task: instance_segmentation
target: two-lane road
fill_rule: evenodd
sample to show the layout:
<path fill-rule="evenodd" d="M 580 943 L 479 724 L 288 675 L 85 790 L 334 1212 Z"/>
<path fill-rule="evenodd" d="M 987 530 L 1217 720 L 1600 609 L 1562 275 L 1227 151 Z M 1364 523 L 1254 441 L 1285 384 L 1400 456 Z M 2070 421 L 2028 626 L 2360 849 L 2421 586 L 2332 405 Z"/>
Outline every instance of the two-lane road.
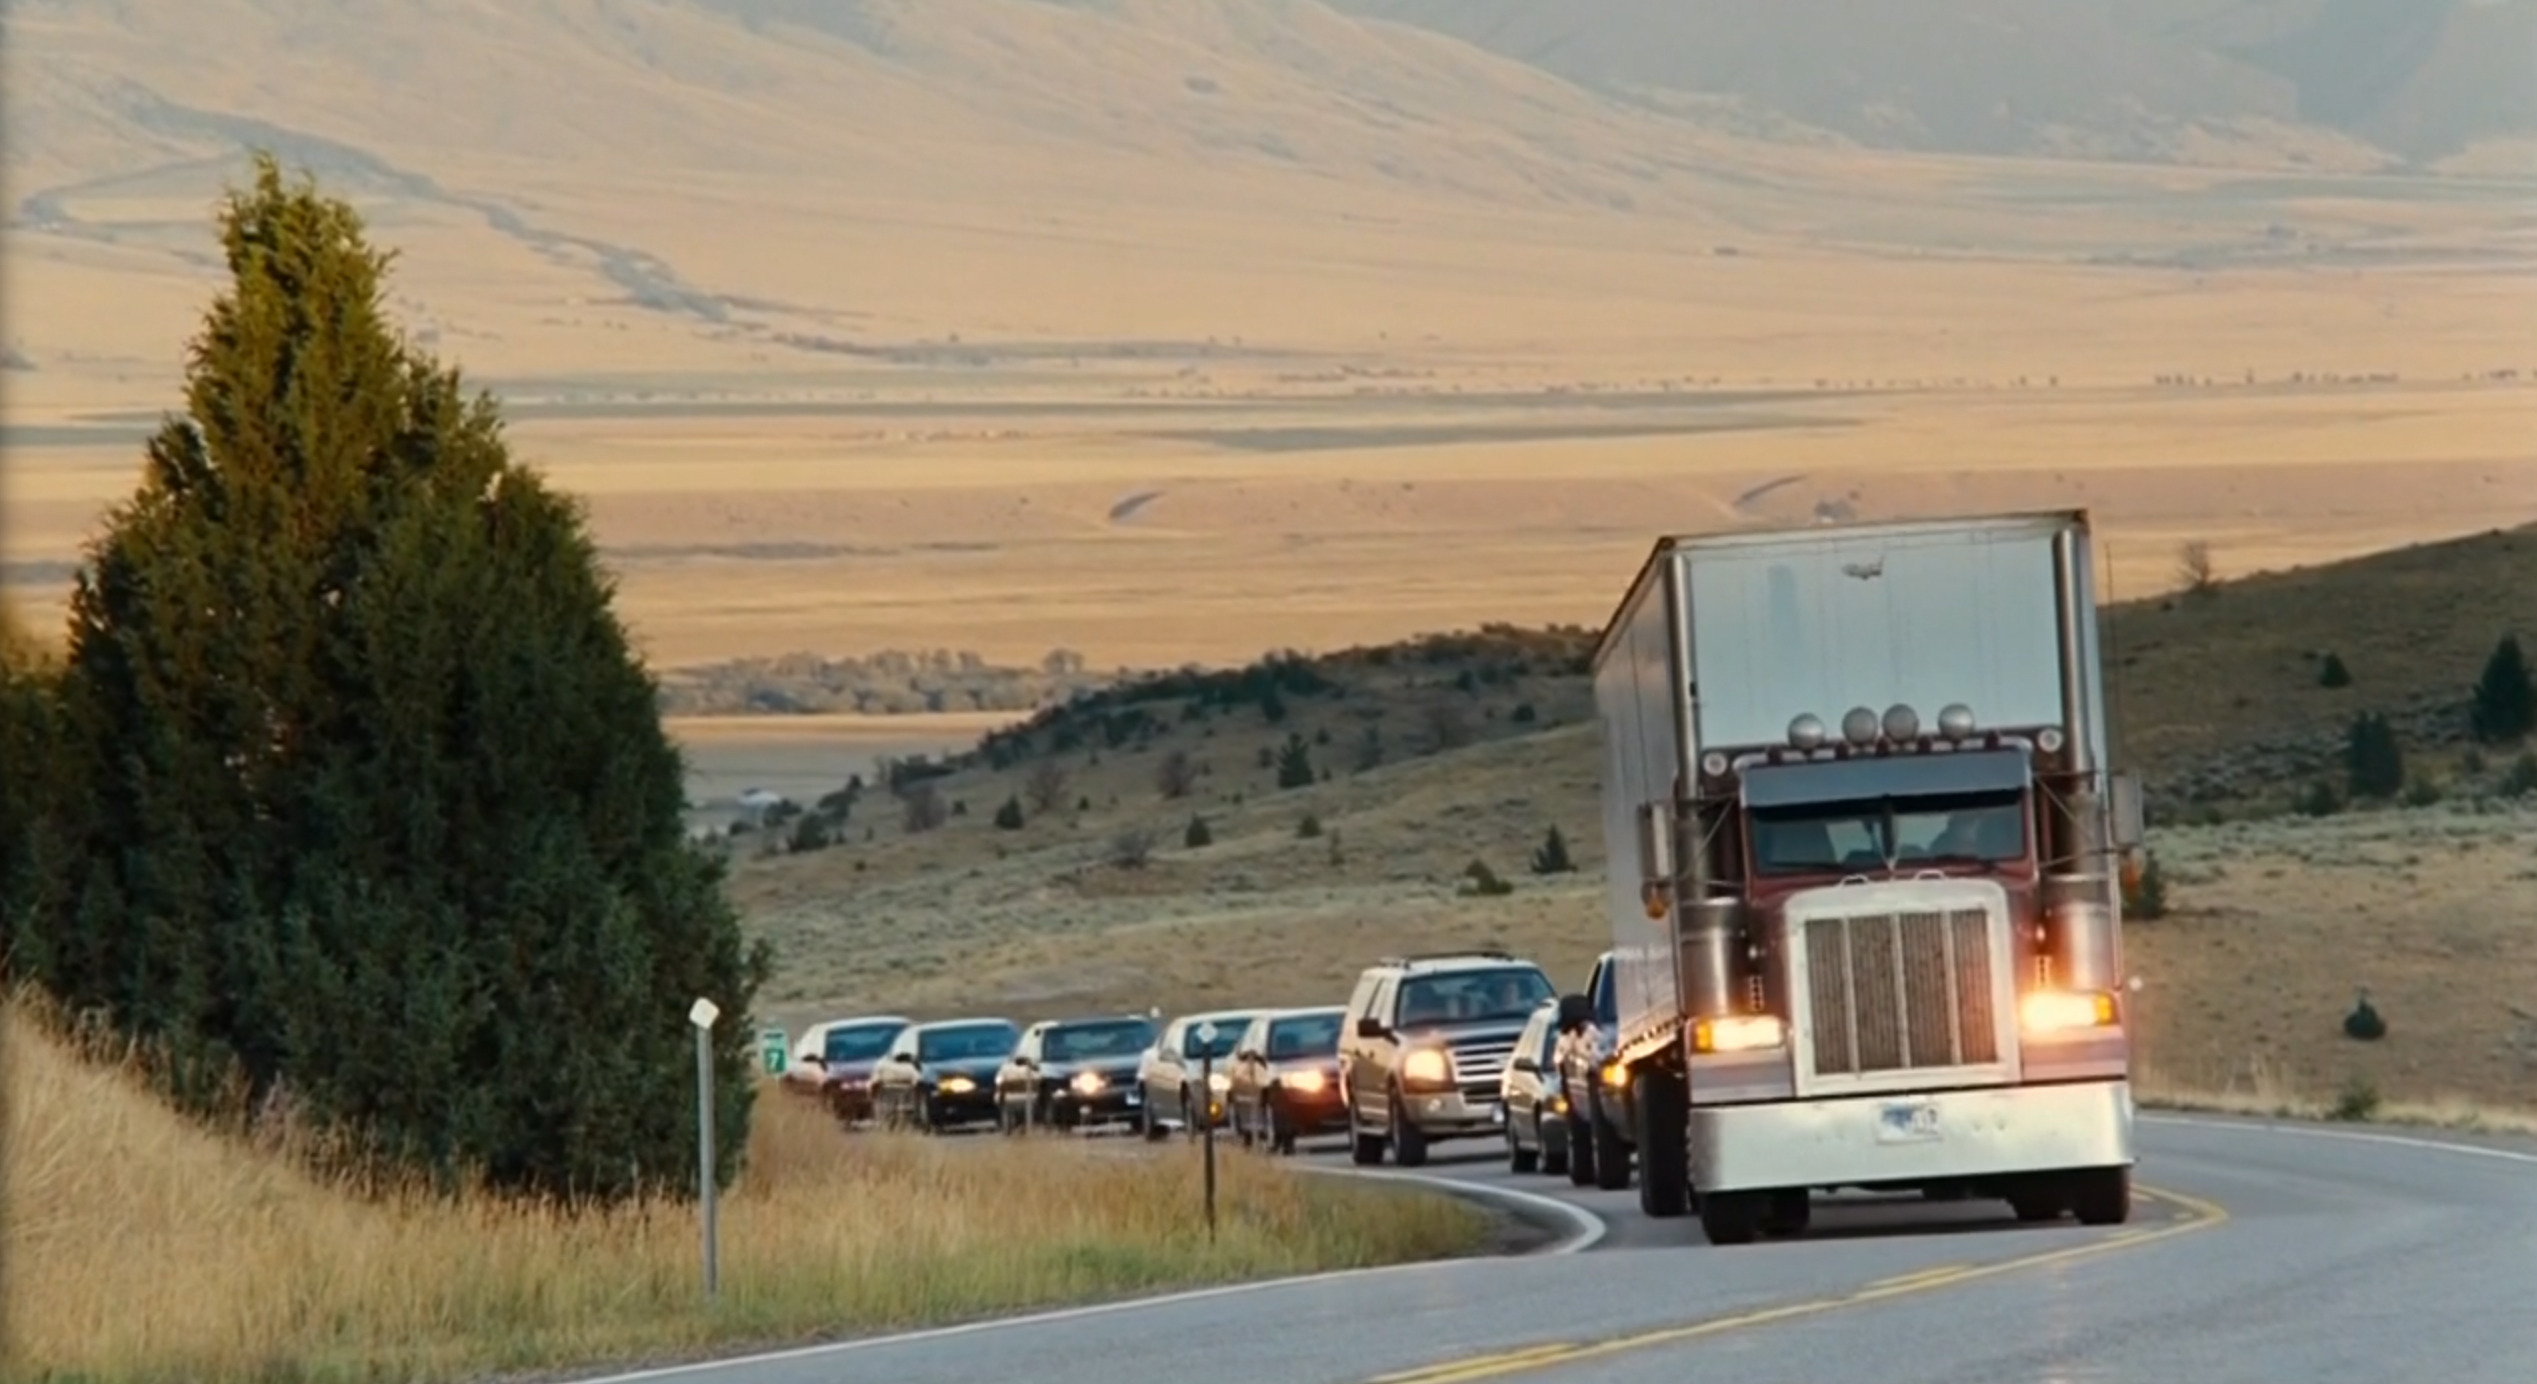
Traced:
<path fill-rule="evenodd" d="M 2417 1377 L 2449 1384 L 2527 1384 L 2537 1370 L 2537 1145 L 2143 1115 L 2140 1213 L 2122 1229 L 2015 1225 L 1996 1203 L 1820 1205 L 1807 1237 L 1727 1249 L 1705 1246 L 1693 1220 L 1645 1221 L 1629 1194 L 1574 1190 L 1560 1177 L 1508 1175 L 1493 1147 L 1447 1145 L 1422 1175 L 1518 1189 L 1600 1214 L 1606 1230 L 1581 1252 L 1374 1270 L 900 1336 L 616 1378 L 675 1384 L 920 1384 L 1009 1378 L 1063 1384 L 1233 1375 L 1250 1384 L 1449 1384 L 1502 1377 L 1554 1384 L 1827 1384 L 2266 1384 Z M 1345 1159 L 1316 1151 L 1306 1161 L 1344 1176 Z"/>

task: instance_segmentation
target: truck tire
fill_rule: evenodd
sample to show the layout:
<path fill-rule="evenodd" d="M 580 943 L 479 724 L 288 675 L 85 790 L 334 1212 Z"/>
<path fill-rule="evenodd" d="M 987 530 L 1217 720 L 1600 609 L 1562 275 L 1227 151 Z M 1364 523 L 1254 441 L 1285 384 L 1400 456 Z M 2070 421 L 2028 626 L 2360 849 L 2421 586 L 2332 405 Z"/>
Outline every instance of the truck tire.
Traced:
<path fill-rule="evenodd" d="M 1747 1191 L 1725 1193 L 1711 1192 L 1700 1197 L 1700 1220 L 1704 1236 L 1710 1244 L 1721 1246 L 1749 1244 L 1757 1238 L 1768 1206 L 1767 1194 Z"/>
<path fill-rule="evenodd" d="M 1571 1185 L 1582 1189 L 1595 1184 L 1594 1144 L 1589 1123 L 1573 1114 L 1564 1117 L 1567 1130 L 1568 1159 L 1566 1171 Z"/>
<path fill-rule="evenodd" d="M 1642 1127 L 1637 1131 L 1638 1197 L 1642 1212 L 1652 1218 L 1682 1217 L 1688 1209 L 1689 1176 L 1687 1138 L 1687 1089 L 1667 1072 L 1654 1070 L 1638 1073 L 1633 1079 L 1633 1107 L 1638 1113 Z"/>
<path fill-rule="evenodd" d="M 1592 1184 L 1600 1190 L 1623 1190 L 1631 1185 L 1632 1152 L 1612 1123 L 1601 1113 L 1598 1102 L 1596 1112 L 1589 1117 L 1592 1133 Z"/>
<path fill-rule="evenodd" d="M 1765 1232 L 1774 1237 L 1795 1237 L 1804 1233 L 1811 1221 L 1811 1195 L 1806 1187 L 1776 1190 L 1768 1195 L 1768 1202 L 1762 1225 Z"/>
<path fill-rule="evenodd" d="M 2071 1208 L 2079 1224 L 2091 1226 L 2123 1225 L 2129 1218 L 2132 1201 L 2131 1176 L 2127 1166 L 2082 1171 L 2072 1175 L 2070 1193 Z"/>

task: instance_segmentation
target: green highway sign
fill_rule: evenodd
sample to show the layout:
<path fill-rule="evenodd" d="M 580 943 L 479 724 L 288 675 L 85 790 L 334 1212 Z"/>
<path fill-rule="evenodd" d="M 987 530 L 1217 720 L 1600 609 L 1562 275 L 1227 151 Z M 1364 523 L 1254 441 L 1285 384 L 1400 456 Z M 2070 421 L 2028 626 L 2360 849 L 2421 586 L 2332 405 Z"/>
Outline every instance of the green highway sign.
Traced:
<path fill-rule="evenodd" d="M 780 1075 L 787 1069 L 786 1032 L 780 1028 L 766 1028 L 759 1031 L 760 1049 L 764 1072 L 768 1075 Z"/>

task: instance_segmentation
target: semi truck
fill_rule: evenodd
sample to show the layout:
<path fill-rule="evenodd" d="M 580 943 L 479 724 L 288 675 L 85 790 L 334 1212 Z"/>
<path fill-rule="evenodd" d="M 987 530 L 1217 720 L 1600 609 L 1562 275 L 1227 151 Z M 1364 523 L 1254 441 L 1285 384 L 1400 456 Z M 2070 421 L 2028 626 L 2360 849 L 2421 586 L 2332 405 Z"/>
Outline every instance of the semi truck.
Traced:
<path fill-rule="evenodd" d="M 1634 1147 L 1640 1209 L 1652 1216 L 1695 1214 L 1714 1245 L 1803 1233 L 1817 1193 L 1852 1189 L 2005 1200 L 2017 1218 L 2117 1225 L 2129 1218 L 2135 1149 L 2120 911 L 2144 827 L 2138 781 L 2109 767 L 2089 515 L 2068 510 L 1662 537 L 1641 567 L 1591 656 L 1606 765 L 1601 784 L 1612 946 L 1601 1077 Z M 1562 997 L 1563 1031 L 1595 1031 L 1592 997 Z"/>

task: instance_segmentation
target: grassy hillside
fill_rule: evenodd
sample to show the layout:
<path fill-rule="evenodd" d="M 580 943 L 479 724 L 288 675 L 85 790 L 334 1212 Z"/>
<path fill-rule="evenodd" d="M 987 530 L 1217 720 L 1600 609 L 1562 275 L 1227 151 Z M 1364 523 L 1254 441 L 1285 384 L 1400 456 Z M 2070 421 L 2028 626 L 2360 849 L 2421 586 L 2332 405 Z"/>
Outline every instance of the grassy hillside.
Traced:
<path fill-rule="evenodd" d="M 1735 0 L 1338 0 L 1341 8 L 1446 32 L 1593 88 L 1697 110 L 1700 98 L 1769 113 L 1867 146 L 1964 152 L 2219 161 L 2287 159 L 2312 166 L 2369 167 L 2399 161 L 2427 163 L 2497 140 L 2537 137 L 2537 86 L 2526 57 L 2537 42 L 2537 7 L 2522 0 L 1946 0 L 1861 7 L 1838 0 L 1785 0 L 1762 6 Z"/>
<path fill-rule="evenodd" d="M 8 1115 L 0 1151 L 1 1243 L 10 1289 L 0 1339 L 11 1377 L 98 1381 L 443 1380 L 697 1356 L 716 1346 L 856 1334 L 1197 1283 L 1434 1257 L 1466 1251 L 1492 1232 L 1484 1214 L 1447 1199 L 1297 1176 L 1257 1159 L 1222 1162 L 1223 1225 L 1212 1243 L 1196 1220 L 1196 1152 L 1177 1145 L 1136 1156 L 1064 1141 L 945 1143 L 906 1135 L 842 1139 L 822 1110 L 771 1090 L 761 1097 L 745 1173 L 721 1204 L 722 1304 L 710 1311 L 699 1301 L 693 1208 L 643 1205 L 574 1220 L 537 1207 L 357 1194 L 302 1171 L 286 1128 L 234 1140 L 178 1118 L 156 1100 L 129 1054 L 79 1050 L 42 1006 L 14 997 L 0 1014 L 0 1105 Z M 1189 1179 L 1191 1198 L 1157 1197 L 1157 1176 Z"/>
<path fill-rule="evenodd" d="M 1603 944 L 1597 736 L 1581 660 L 1590 632 L 1501 630 L 1129 685 L 992 738 L 969 760 L 908 767 L 809 816 L 734 838 L 739 899 L 780 950 L 776 1013 L 788 1020 L 882 1003 L 929 1012 L 992 1009 L 1027 1017 L 1080 1007 L 1333 1002 L 1366 959 L 1385 950 L 1487 942 L 1524 949 L 1577 978 Z M 2368 1059 L 2392 1092 L 2429 1086 L 2506 1094 L 2517 1070 L 2495 1053 L 2512 1004 L 2537 1004 L 2537 940 L 2518 922 L 2537 901 L 2537 879 L 2517 852 L 2536 840 L 2537 781 L 2512 747 L 2470 750 L 2459 711 L 2499 635 L 2537 631 L 2537 530 L 2523 528 L 2248 581 L 2108 611 L 2123 757 L 2148 775 L 2179 918 L 2141 924 L 2140 965 L 2163 990 L 2164 1056 L 2201 1084 L 2341 1081 L 2341 1059 L 2308 1046 L 2364 983 L 2448 1036 Z M 2342 729 L 2363 708 L 2391 712 L 2428 805 L 2313 821 L 2289 811 L 2301 789 L 2322 776 L 2339 783 Z M 2441 948 L 2481 949 L 2473 996 L 2443 1015 L 2437 993 L 2459 976 L 2399 945 L 2394 912 L 2443 918 Z M 2306 862 L 2348 864 L 2287 895 L 2275 881 Z M 1280 756 L 1300 745 L 1311 783 L 1280 787 Z M 1575 869 L 1534 871 L 1555 828 Z M 2341 657 L 2351 685 L 2319 686 L 2323 653 Z M 2408 882 L 2395 899 L 2353 891 L 2359 880 Z M 2344 942 L 2312 947 L 2324 909 Z"/>

